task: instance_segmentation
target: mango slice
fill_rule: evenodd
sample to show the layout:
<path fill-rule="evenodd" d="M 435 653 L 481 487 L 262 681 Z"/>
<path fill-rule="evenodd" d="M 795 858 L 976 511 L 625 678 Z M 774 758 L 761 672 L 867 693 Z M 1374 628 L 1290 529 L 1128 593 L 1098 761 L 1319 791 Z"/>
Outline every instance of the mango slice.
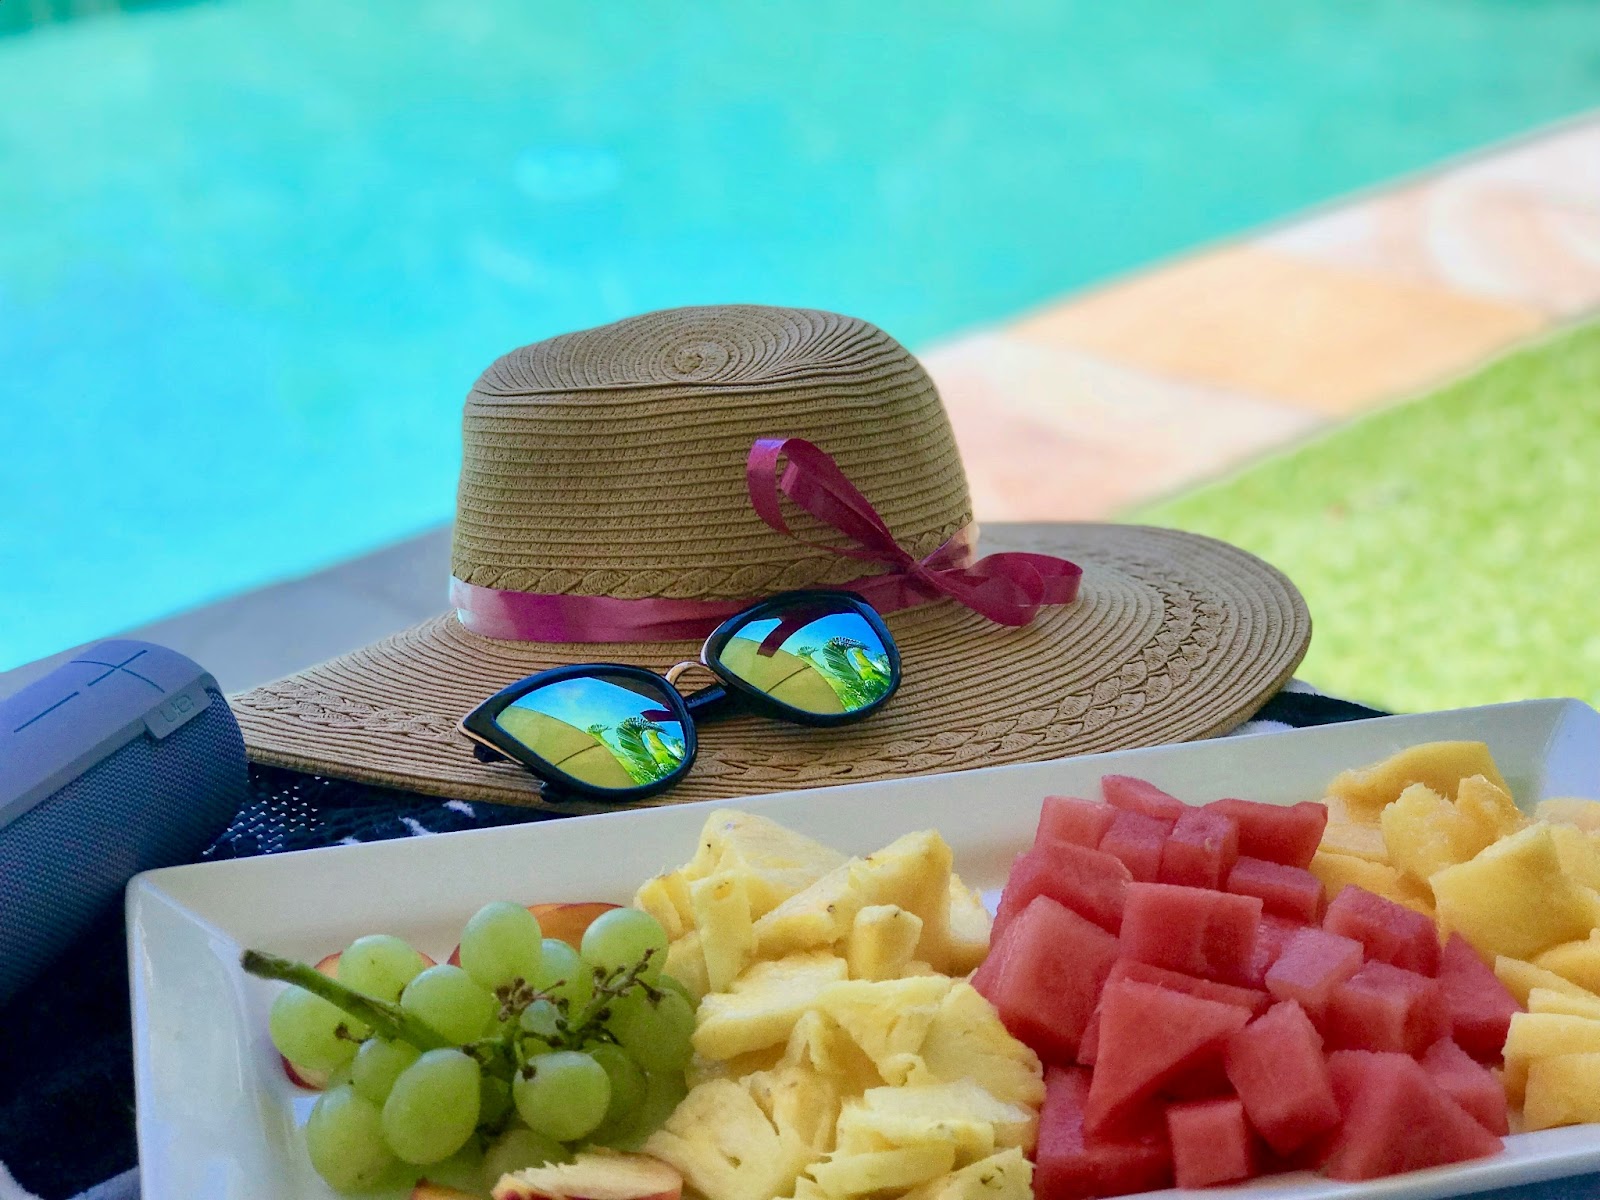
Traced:
<path fill-rule="evenodd" d="M 1524 1128 L 1531 1131 L 1559 1126 L 1600 1121 L 1600 1053 L 1572 1053 L 1543 1058 L 1529 1064 L 1525 1085 Z"/>
<path fill-rule="evenodd" d="M 1539 823 L 1497 842 L 1468 862 L 1446 868 L 1431 877 L 1442 937 L 1458 931 L 1482 954 L 1527 959 L 1559 943 L 1586 937 L 1596 921 L 1595 893 L 1571 881 L 1562 871 L 1560 859 L 1548 825 Z"/>
<path fill-rule="evenodd" d="M 1330 796 L 1338 796 L 1358 820 L 1364 814 L 1374 821 L 1383 807 L 1397 799 L 1402 791 L 1412 784 L 1421 783 L 1448 799 L 1455 799 L 1460 781 L 1467 777 L 1480 775 L 1503 791 L 1509 791 L 1485 743 L 1470 741 L 1442 741 L 1411 746 L 1371 766 L 1346 771 L 1335 777 L 1327 789 Z"/>

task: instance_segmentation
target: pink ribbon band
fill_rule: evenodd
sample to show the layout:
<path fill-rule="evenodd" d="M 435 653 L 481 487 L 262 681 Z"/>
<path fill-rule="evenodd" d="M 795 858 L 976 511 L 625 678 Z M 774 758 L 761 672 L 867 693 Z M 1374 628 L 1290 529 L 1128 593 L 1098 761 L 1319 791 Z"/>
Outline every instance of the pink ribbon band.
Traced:
<path fill-rule="evenodd" d="M 889 568 L 886 572 L 866 575 L 836 588 L 857 593 L 881 614 L 948 597 L 1000 624 L 1018 626 L 1028 623 L 1041 605 L 1067 604 L 1075 600 L 1082 569 L 1066 560 L 1043 554 L 1006 552 L 975 559 L 974 527 L 966 526 L 921 560 L 900 547 L 878 513 L 823 450 L 802 438 L 756 440 L 747 461 L 747 484 L 754 510 L 773 529 L 807 545 Z M 451 578 L 450 600 L 466 630 L 493 639 L 560 643 L 676 641 L 704 638 L 723 621 L 762 599 L 708 600 L 543 594 L 488 588 Z M 781 495 L 852 541 L 855 545 L 831 545 L 797 537 L 782 516 Z"/>

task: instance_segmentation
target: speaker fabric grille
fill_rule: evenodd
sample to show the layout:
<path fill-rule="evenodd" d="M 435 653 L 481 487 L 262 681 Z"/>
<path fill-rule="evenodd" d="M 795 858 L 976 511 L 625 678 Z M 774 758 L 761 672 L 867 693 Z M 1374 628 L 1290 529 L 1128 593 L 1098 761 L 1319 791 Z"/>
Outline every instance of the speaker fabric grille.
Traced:
<path fill-rule="evenodd" d="M 0 879 L 0 1003 L 35 976 L 110 906 L 118 902 L 129 878 L 140 871 L 193 860 L 244 803 L 244 743 L 227 704 L 219 693 L 209 692 L 212 702 L 205 710 L 162 740 L 139 736 L 12 822 L 4 831 L 6 864 Z"/>

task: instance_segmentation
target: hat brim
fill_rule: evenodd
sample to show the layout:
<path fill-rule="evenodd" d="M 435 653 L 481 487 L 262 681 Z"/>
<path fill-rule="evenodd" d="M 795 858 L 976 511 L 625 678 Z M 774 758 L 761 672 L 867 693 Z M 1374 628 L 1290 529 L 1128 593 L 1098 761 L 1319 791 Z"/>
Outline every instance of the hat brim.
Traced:
<path fill-rule="evenodd" d="M 1071 605 L 1043 608 L 1025 628 L 1002 627 L 949 600 L 887 615 L 904 664 L 902 689 L 884 709 L 860 724 L 829 729 L 793 726 L 754 716 L 734 716 L 701 730 L 697 762 L 685 782 L 645 804 L 677 803 L 1031 761 L 1208 737 L 1237 726 L 1288 680 L 1308 649 L 1312 623 L 1302 596 L 1282 573 L 1240 549 L 1199 535 L 1139 526 L 1066 524 L 1028 528 L 1026 548 L 1065 556 L 1085 569 L 1078 599 Z M 303 672 L 230 698 L 251 757 L 257 762 L 418 792 L 574 814 L 607 810 L 604 804 L 544 799 L 537 779 L 513 763 L 482 765 L 456 727 L 461 716 L 508 683 L 542 669 L 587 661 L 626 662 L 658 670 L 698 655 L 700 643 L 557 644 L 496 641 L 468 634 L 452 612 Z M 1018 548 L 989 537 L 983 551 Z"/>

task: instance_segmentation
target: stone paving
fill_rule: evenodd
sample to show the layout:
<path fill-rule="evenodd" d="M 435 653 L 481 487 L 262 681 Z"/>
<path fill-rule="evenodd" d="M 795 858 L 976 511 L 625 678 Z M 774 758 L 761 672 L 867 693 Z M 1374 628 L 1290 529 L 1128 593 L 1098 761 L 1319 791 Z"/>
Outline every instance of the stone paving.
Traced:
<path fill-rule="evenodd" d="M 1131 504 L 1181 491 L 1363 412 L 1426 391 L 1520 342 L 1600 309 L 1600 113 L 1148 270 L 924 351 L 961 441 L 978 516 L 991 520 L 1108 518 Z"/>

